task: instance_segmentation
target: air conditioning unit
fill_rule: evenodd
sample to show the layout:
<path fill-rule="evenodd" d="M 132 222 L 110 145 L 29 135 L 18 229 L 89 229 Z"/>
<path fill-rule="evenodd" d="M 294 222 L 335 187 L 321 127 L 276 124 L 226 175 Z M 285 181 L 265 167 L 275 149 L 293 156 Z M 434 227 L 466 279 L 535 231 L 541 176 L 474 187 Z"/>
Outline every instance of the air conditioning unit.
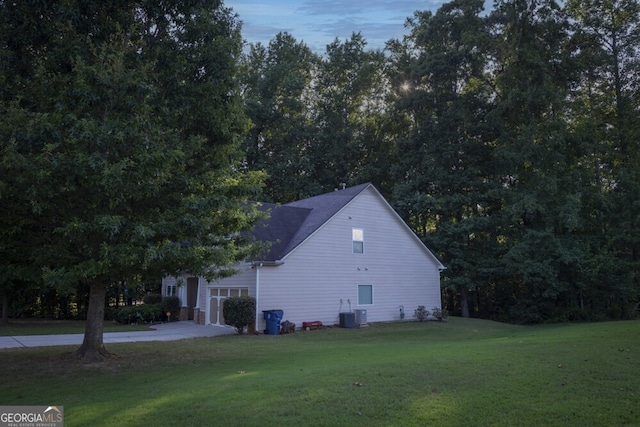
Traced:
<path fill-rule="evenodd" d="M 367 323 L 367 311 L 363 309 L 356 309 L 355 312 L 355 321 L 356 325 L 361 326 L 366 325 Z"/>

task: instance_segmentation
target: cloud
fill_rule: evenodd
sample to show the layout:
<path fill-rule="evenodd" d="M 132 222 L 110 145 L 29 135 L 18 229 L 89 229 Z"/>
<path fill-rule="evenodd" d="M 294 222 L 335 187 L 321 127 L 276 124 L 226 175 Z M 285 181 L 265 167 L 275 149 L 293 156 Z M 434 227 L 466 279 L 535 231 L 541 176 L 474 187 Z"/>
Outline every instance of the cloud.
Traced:
<path fill-rule="evenodd" d="M 292 28 L 286 28 L 278 26 L 272 26 L 268 25 L 247 23 L 243 23 L 242 29 L 242 33 L 244 38 L 253 39 L 266 39 L 264 44 L 266 45 L 270 39 L 274 38 L 277 33 L 282 32 L 286 32 L 291 33 L 295 30 Z"/>
<path fill-rule="evenodd" d="M 361 19 L 353 16 L 353 18 L 346 18 L 335 20 L 328 20 L 317 26 L 314 30 L 324 34 L 328 37 L 343 39 L 351 37 L 352 34 L 360 32 L 371 45 L 374 39 L 377 45 L 379 41 L 386 41 L 391 38 L 396 38 L 401 37 L 404 32 L 404 23 L 405 17 L 397 19 L 397 22 L 374 22 Z"/>
<path fill-rule="evenodd" d="M 401 39 L 406 33 L 404 26 L 407 18 L 412 17 L 416 10 L 436 10 L 445 0 L 270 0 L 226 0 L 225 4 L 236 12 L 243 23 L 242 30 L 243 37 L 250 43 L 260 42 L 265 46 L 280 32 L 288 32 L 300 42 L 305 42 L 314 52 L 323 53 L 326 46 L 336 38 L 343 40 L 350 38 L 352 34 L 360 32 L 367 42 L 369 48 L 375 49 L 382 48 L 389 39 Z"/>
<path fill-rule="evenodd" d="M 295 14 L 295 9 L 283 3 L 264 3 L 260 1 L 246 0 L 235 1 L 227 2 L 227 6 L 231 6 L 234 12 L 238 13 L 241 17 L 244 15 L 255 15 L 265 17 L 281 17 Z"/>
<path fill-rule="evenodd" d="M 304 13 L 315 15 L 338 14 L 343 15 L 359 15 L 366 12 L 375 11 L 421 10 L 429 7 L 429 4 L 434 5 L 441 4 L 443 1 L 434 1 L 426 2 L 422 0 L 304 0 L 298 10 Z"/>

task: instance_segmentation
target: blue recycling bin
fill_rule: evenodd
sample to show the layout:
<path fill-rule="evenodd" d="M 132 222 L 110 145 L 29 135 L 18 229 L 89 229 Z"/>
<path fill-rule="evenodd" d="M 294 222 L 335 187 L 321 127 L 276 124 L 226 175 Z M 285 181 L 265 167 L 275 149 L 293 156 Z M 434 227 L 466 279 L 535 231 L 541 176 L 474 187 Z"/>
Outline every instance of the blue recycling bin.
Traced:
<path fill-rule="evenodd" d="M 279 335 L 280 329 L 280 324 L 283 317 L 283 310 L 264 310 L 263 313 L 264 319 L 266 322 L 266 329 L 265 333 L 272 335 Z"/>

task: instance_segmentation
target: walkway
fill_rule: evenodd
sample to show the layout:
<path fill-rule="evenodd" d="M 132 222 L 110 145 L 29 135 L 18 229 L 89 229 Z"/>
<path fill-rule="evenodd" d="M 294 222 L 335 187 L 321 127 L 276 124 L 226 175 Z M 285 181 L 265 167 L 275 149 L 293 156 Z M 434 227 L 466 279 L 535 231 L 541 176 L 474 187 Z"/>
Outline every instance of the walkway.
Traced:
<path fill-rule="evenodd" d="M 190 321 L 179 321 L 152 325 L 148 331 L 116 332 L 104 333 L 103 339 L 105 344 L 129 342 L 164 341 L 173 341 L 192 338 L 234 334 L 235 328 L 209 325 L 197 325 Z M 84 334 L 64 334 L 62 335 L 41 335 L 19 336 L 0 336 L 0 349 L 10 348 L 77 345 L 82 345 Z"/>

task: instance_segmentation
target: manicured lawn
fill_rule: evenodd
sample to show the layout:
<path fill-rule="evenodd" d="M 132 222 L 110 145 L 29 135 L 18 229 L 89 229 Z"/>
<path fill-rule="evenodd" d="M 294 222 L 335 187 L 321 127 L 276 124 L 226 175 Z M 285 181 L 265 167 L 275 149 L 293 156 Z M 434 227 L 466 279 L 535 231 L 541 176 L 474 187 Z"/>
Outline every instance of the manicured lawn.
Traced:
<path fill-rule="evenodd" d="M 2 405 L 64 405 L 66 426 L 144 426 L 148 425 L 231 426 L 640 426 L 640 321 L 522 327 L 479 320 L 452 318 L 447 322 L 377 324 L 357 330 L 329 329 L 278 336 L 229 336 L 164 343 L 109 344 L 108 348 L 118 356 L 102 364 L 85 366 L 65 354 L 74 348 L 9 349 L 0 351 L 0 399 Z"/>
<path fill-rule="evenodd" d="M 30 318 L 31 319 L 10 319 L 8 327 L 0 327 L 0 336 L 46 335 L 59 334 L 69 334 L 84 333 L 85 325 L 85 321 L 65 320 L 54 320 Z M 149 329 L 149 325 L 124 325 L 107 321 L 104 325 L 104 332 L 123 332 Z"/>

